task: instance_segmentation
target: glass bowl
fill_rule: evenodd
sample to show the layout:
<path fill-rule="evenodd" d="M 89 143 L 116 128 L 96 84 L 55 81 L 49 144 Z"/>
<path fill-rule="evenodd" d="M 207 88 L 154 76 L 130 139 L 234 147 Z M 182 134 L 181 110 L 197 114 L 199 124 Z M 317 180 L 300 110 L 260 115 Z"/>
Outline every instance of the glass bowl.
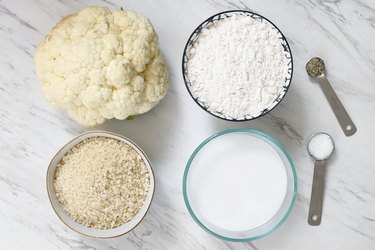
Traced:
<path fill-rule="evenodd" d="M 183 78 L 187 89 L 194 102 L 200 106 L 204 110 L 208 113 L 218 118 L 229 121 L 249 121 L 260 117 L 266 114 L 275 108 L 282 100 L 286 94 L 291 83 L 293 72 L 293 60 L 291 50 L 285 37 L 281 31 L 268 19 L 258 14 L 249 11 L 241 10 L 230 10 L 232 11 L 227 11 L 216 14 L 210 17 L 197 27 L 190 36 L 185 46 L 182 61 L 182 66 Z M 194 46 L 199 36 L 205 28 L 217 23 L 221 20 L 232 16 L 233 15 L 239 15 L 248 16 L 252 18 L 268 24 L 273 29 L 277 30 L 280 42 L 284 50 L 284 55 L 286 59 L 287 75 L 283 84 L 283 90 L 275 99 L 270 106 L 261 111 L 259 114 L 252 116 L 250 115 L 246 115 L 240 118 L 229 117 L 217 111 L 213 111 L 209 110 L 209 104 L 202 101 L 199 98 L 192 89 L 192 85 L 188 75 L 188 62 L 191 57 L 190 51 Z"/>
<path fill-rule="evenodd" d="M 295 168 L 289 155 L 280 143 L 270 136 L 259 131 L 243 128 L 235 129 L 225 130 L 210 137 L 201 143 L 195 150 L 188 161 L 185 170 L 183 178 L 183 194 L 185 203 L 190 214 L 198 225 L 208 233 L 220 239 L 239 242 L 256 240 L 270 234 L 278 228 L 286 219 L 290 213 L 295 201 L 297 192 L 297 178 Z M 202 155 L 209 153 L 210 160 L 220 156 L 219 150 L 212 152 L 212 149 L 218 149 L 213 146 L 212 141 L 217 140 L 216 145 L 231 145 L 223 141 L 229 135 L 240 135 L 240 139 L 247 135 L 251 141 L 258 141 L 266 147 L 281 159 L 280 161 L 285 168 L 285 174 L 286 184 L 275 185 L 271 188 L 276 189 L 283 188 L 285 191 L 279 200 L 281 205 L 273 208 L 272 216 L 268 217 L 260 224 L 251 228 L 245 228 L 240 230 L 234 229 L 227 229 L 217 226 L 221 224 L 205 218 L 203 210 L 197 203 L 198 198 L 204 190 L 202 187 L 209 185 L 207 179 L 208 175 L 203 174 L 202 170 L 197 170 L 199 165 L 196 161 L 202 161 Z M 256 196 L 260 193 L 264 196 L 264 190 L 256 190 Z M 238 203 L 243 205 L 244 200 L 242 195 Z M 254 193 L 249 192 L 245 189 L 245 194 L 253 195 Z M 210 172 L 210 176 L 216 176 L 214 172 Z M 216 192 L 221 196 L 221 190 Z M 259 211 L 264 211 L 260 208 L 255 208 Z M 208 168 L 212 169 L 213 163 Z M 217 207 L 213 206 L 216 210 Z"/>

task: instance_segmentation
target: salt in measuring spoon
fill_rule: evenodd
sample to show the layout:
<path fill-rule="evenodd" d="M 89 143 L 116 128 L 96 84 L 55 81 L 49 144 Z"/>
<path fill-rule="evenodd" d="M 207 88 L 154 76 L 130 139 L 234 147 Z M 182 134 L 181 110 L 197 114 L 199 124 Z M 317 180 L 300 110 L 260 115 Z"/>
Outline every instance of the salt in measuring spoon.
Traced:
<path fill-rule="evenodd" d="M 339 99 L 335 92 L 331 86 L 325 74 L 325 66 L 324 62 L 321 58 L 315 57 L 310 59 L 306 65 L 306 70 L 309 76 L 318 80 L 319 84 L 329 103 L 343 131 L 346 136 L 350 136 L 356 133 L 357 129 Z"/>
<path fill-rule="evenodd" d="M 308 219 L 308 224 L 315 226 L 320 225 L 321 221 L 322 213 L 323 198 L 324 188 L 324 181 L 325 169 L 326 161 L 330 158 L 334 151 L 335 145 L 333 139 L 330 135 L 326 133 L 321 132 L 313 135 L 309 140 L 307 146 L 307 150 L 310 155 L 314 160 L 314 171 L 312 189 L 310 203 Z"/>

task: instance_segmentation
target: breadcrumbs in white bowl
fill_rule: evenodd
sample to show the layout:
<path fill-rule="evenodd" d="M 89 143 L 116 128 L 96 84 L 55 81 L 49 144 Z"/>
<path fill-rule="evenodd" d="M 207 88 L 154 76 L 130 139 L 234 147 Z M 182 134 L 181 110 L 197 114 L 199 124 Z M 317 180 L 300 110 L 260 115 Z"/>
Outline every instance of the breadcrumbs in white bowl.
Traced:
<path fill-rule="evenodd" d="M 47 171 L 47 191 L 52 207 L 62 222 L 75 231 L 87 236 L 99 238 L 110 238 L 119 236 L 127 233 L 137 226 L 145 216 L 151 204 L 154 192 L 155 181 L 150 162 L 145 154 L 135 143 L 120 135 L 104 131 L 89 131 L 78 136 L 64 146 L 52 159 Z"/>

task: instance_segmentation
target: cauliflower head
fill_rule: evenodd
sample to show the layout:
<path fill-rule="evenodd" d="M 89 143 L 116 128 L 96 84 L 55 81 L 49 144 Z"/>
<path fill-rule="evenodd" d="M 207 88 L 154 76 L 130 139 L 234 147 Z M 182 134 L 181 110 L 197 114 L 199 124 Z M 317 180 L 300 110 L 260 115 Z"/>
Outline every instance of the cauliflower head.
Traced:
<path fill-rule="evenodd" d="M 35 54 L 36 73 L 41 81 L 43 94 L 55 107 L 65 109 L 80 124 L 90 127 L 103 123 L 107 119 L 122 119 L 147 112 L 160 102 L 166 94 L 168 86 L 168 71 L 159 50 L 157 35 L 149 19 L 141 15 L 130 11 L 112 10 L 102 7 L 88 7 L 78 13 L 63 18 L 50 32 L 37 48 Z"/>

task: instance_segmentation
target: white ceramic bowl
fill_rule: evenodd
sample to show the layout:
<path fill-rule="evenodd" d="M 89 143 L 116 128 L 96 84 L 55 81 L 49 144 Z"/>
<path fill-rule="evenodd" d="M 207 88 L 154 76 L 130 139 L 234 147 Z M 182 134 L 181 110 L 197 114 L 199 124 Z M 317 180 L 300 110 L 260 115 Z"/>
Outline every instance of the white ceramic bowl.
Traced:
<path fill-rule="evenodd" d="M 123 136 L 109 132 L 103 131 L 90 131 L 81 134 L 62 147 L 53 158 L 50 163 L 47 171 L 46 182 L 48 195 L 52 206 L 55 212 L 64 224 L 73 230 L 83 235 L 98 238 L 111 238 L 123 235 L 129 232 L 139 224 L 145 216 L 151 204 L 154 193 L 155 183 L 154 174 L 149 160 L 146 155 L 135 143 Z M 100 137 L 113 138 L 122 141 L 133 148 L 136 152 L 140 154 L 148 169 L 150 178 L 150 187 L 142 207 L 133 219 L 126 223 L 116 228 L 101 230 L 103 229 L 90 228 L 76 222 L 65 212 L 61 204 L 56 197 L 55 190 L 53 186 L 56 167 L 66 153 L 77 144 L 88 138 L 92 138 L 93 137 Z"/>

